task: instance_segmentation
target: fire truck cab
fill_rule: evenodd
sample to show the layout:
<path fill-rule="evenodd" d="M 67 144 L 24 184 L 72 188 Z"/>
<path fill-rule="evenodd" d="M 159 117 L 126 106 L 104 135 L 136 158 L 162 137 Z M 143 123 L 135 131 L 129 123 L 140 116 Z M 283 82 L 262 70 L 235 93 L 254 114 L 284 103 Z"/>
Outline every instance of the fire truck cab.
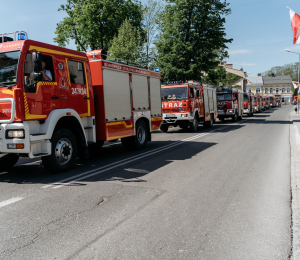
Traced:
<path fill-rule="evenodd" d="M 106 59 L 104 52 L 100 50 L 87 53 L 72 50 L 27 39 L 27 34 L 21 31 L 13 33 L 13 38 L 8 42 L 7 34 L 1 35 L 2 41 L 0 45 L 0 169 L 11 168 L 18 160 L 19 156 L 32 158 L 41 157 L 45 167 L 54 172 L 65 171 L 74 165 L 77 154 L 88 158 L 88 144 L 98 144 L 98 148 L 102 147 L 103 142 L 121 139 L 123 146 L 127 149 L 143 149 L 151 138 L 151 131 L 157 129 L 162 121 L 160 91 L 160 74 L 135 66 Z"/>
<path fill-rule="evenodd" d="M 224 89 L 219 89 L 217 90 L 218 112 L 218 118 L 223 121 L 226 118 L 232 118 L 233 121 L 236 121 L 238 119 L 242 119 L 244 107 L 244 97 L 243 92 L 242 92 L 238 90 L 226 88 L 222 88 Z"/>
<path fill-rule="evenodd" d="M 254 110 L 254 95 L 252 93 L 244 92 L 244 106 L 243 113 L 247 115 L 248 116 L 253 116 Z"/>
<path fill-rule="evenodd" d="M 212 127 L 214 122 L 217 117 L 216 90 L 210 85 L 204 83 L 191 81 L 184 83 L 180 81 L 176 82 L 165 83 L 161 89 L 162 105 L 163 121 L 160 128 L 163 132 L 167 132 L 170 126 L 184 128 L 190 128 L 191 131 L 197 131 L 199 123 L 203 123 L 204 127 Z"/>
<path fill-rule="evenodd" d="M 262 97 L 259 95 L 257 93 L 254 97 L 255 108 L 255 112 L 261 112 L 262 110 Z"/>

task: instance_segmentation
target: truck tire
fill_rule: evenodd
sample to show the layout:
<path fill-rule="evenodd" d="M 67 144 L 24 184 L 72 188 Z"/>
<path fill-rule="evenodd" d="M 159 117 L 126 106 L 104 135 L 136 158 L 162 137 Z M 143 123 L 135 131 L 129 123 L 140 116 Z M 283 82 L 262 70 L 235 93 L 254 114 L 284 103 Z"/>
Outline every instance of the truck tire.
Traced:
<path fill-rule="evenodd" d="M 232 118 L 232 121 L 235 121 L 233 122 L 237 121 L 237 115 L 236 112 Z"/>
<path fill-rule="evenodd" d="M 78 149 L 77 144 L 75 137 L 72 132 L 66 129 L 63 128 L 55 130 L 51 139 L 52 146 L 51 151 L 51 155 L 42 157 L 42 161 L 45 167 L 50 171 L 54 173 L 59 173 L 67 170 L 71 168 L 74 164 L 77 154 Z"/>
<path fill-rule="evenodd" d="M 210 114 L 210 121 L 207 121 L 203 123 L 203 126 L 206 128 L 211 128 L 213 126 L 214 120 L 212 114 Z"/>
<path fill-rule="evenodd" d="M 8 154 L 0 158 L 0 171 L 5 171 L 10 169 L 17 163 L 19 159 L 19 155 L 17 154 L 9 153 L 11 154 Z"/>
<path fill-rule="evenodd" d="M 160 130 L 164 133 L 168 132 L 168 125 L 166 124 L 161 124 L 160 129 Z"/>
<path fill-rule="evenodd" d="M 243 114 L 242 111 L 240 116 L 238 116 L 238 120 L 242 120 L 243 118 Z"/>
<path fill-rule="evenodd" d="M 199 122 L 198 119 L 198 115 L 196 115 L 193 120 L 194 121 L 190 122 L 190 128 L 191 132 L 193 132 L 197 131 Z"/>
<path fill-rule="evenodd" d="M 148 136 L 148 130 L 146 124 L 142 121 L 138 121 L 136 125 L 136 135 L 134 136 L 123 138 L 121 140 L 123 147 L 127 150 L 140 150 L 144 148 L 147 144 Z"/>

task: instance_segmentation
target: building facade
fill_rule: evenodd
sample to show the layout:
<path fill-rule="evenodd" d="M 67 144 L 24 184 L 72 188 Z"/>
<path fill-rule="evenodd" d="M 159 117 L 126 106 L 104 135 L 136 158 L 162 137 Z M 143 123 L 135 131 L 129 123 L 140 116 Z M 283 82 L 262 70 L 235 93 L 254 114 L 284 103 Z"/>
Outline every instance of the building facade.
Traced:
<path fill-rule="evenodd" d="M 272 96 L 280 99 L 282 104 L 291 104 L 293 100 L 293 84 L 290 75 L 278 76 L 261 76 L 259 73 L 257 77 L 247 77 L 247 84 L 246 86 L 247 92 L 251 92 L 255 94 L 259 93 L 260 95 L 265 96 Z"/>

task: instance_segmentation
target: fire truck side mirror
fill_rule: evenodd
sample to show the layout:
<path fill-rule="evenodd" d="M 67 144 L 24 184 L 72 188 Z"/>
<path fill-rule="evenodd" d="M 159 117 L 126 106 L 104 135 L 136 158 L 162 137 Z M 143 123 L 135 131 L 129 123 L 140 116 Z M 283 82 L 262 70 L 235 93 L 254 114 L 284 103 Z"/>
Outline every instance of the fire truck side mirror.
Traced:
<path fill-rule="evenodd" d="M 42 69 L 42 54 L 39 52 L 33 52 L 32 55 L 32 61 L 34 65 L 34 72 L 40 72 Z"/>
<path fill-rule="evenodd" d="M 40 72 L 37 72 L 33 73 L 34 80 L 36 81 L 36 82 L 44 80 L 43 79 L 43 74 Z"/>

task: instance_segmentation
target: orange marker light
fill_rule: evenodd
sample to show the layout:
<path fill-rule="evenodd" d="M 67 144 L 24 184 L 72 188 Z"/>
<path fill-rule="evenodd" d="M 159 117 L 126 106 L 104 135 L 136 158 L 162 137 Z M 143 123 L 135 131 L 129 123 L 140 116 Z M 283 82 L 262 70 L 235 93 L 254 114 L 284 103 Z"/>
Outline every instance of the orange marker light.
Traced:
<path fill-rule="evenodd" d="M 71 115 L 71 112 L 68 112 L 67 115 Z"/>
<path fill-rule="evenodd" d="M 16 149 L 24 149 L 24 144 L 16 144 Z"/>

